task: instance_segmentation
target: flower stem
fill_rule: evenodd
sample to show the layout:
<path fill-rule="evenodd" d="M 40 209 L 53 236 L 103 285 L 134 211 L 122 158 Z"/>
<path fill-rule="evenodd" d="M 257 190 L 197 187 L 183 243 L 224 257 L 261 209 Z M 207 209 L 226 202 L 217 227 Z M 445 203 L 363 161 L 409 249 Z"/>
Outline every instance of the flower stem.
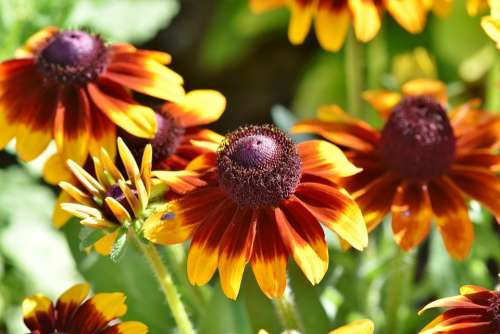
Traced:
<path fill-rule="evenodd" d="M 194 334 L 195 332 L 193 326 L 177 291 L 176 287 L 168 270 L 164 264 L 158 251 L 154 245 L 149 242 L 146 244 L 140 240 L 138 236 L 134 232 L 133 239 L 149 263 L 161 287 L 176 323 L 181 334 Z"/>
<path fill-rule="evenodd" d="M 289 293 L 285 292 L 285 294 L 281 297 L 273 300 L 274 305 L 279 317 L 281 323 L 285 330 L 289 330 L 293 329 L 298 330 L 302 333 L 302 327 L 300 319 L 296 307 L 294 303 L 293 298 Z"/>
<path fill-rule="evenodd" d="M 388 334 L 395 334 L 400 333 L 401 329 L 397 326 L 400 325 L 399 318 L 407 297 L 407 293 L 414 269 L 414 260 L 412 256 L 406 253 L 398 247 L 391 266 L 391 273 L 388 279 L 387 286 L 387 298 L 386 311 L 387 327 L 385 332 Z"/>
<path fill-rule="evenodd" d="M 363 107 L 362 95 L 364 83 L 364 74 L 363 49 L 361 43 L 356 38 L 352 29 L 348 34 L 346 46 L 345 59 L 345 73 L 347 85 L 347 93 L 348 99 L 347 103 L 348 111 L 351 115 L 358 117 L 362 115 L 362 105 Z"/>

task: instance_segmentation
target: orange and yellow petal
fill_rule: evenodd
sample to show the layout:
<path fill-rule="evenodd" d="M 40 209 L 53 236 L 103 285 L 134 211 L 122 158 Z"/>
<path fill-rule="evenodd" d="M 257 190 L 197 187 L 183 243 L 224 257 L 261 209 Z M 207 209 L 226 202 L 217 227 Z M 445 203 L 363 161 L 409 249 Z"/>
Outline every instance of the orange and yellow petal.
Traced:
<path fill-rule="evenodd" d="M 118 231 L 115 231 L 115 232 L 107 234 L 96 242 L 94 245 L 94 247 L 97 253 L 103 256 L 107 256 L 111 253 L 113 246 L 114 243 L 118 236 Z"/>
<path fill-rule="evenodd" d="M 288 35 L 289 39 L 292 44 L 297 45 L 302 44 L 310 30 L 313 18 L 315 8 L 313 1 L 290 0 L 289 3 L 291 14 L 288 31 Z"/>
<path fill-rule="evenodd" d="M 227 228 L 237 209 L 235 205 L 229 200 L 225 200 L 219 204 L 208 215 L 206 212 L 206 218 L 196 230 L 193 236 L 189 250 L 187 261 L 187 272 L 189 281 L 195 285 L 204 285 L 210 280 L 218 267 L 219 251 L 219 244 Z"/>
<path fill-rule="evenodd" d="M 184 194 L 195 189 L 208 185 L 205 181 L 200 178 L 200 174 L 193 171 L 187 170 L 182 171 L 155 171 L 151 174 L 159 179 L 164 182 L 168 185 L 169 189 L 179 194 Z"/>
<path fill-rule="evenodd" d="M 434 216 L 448 252 L 453 257 L 457 259 L 463 259 L 467 257 L 471 249 L 474 238 L 474 233 L 472 223 L 468 215 L 467 207 L 459 189 L 446 177 L 442 177 L 434 180 L 428 184 L 428 191 Z"/>
<path fill-rule="evenodd" d="M 315 217 L 305 208 L 298 202 L 292 199 L 282 204 L 281 208 L 276 209 L 276 220 L 280 234 L 289 253 L 308 279 L 313 285 L 318 284 L 323 278 L 328 268 L 328 249 L 323 230 Z"/>
<path fill-rule="evenodd" d="M 500 17 L 488 16 L 486 16 L 481 19 L 481 26 L 489 37 L 493 40 L 496 44 L 497 49 L 500 49 Z"/>
<path fill-rule="evenodd" d="M 60 153 L 56 153 L 49 157 L 49 159 L 45 163 L 43 169 L 43 175 L 44 181 L 50 184 L 55 185 L 62 181 L 69 181 L 74 180 L 73 174 L 71 172 L 68 168 L 66 163 L 66 159 L 64 159 Z"/>
<path fill-rule="evenodd" d="M 231 299 L 236 300 L 239 292 L 246 262 L 250 259 L 256 231 L 256 218 L 251 209 L 243 209 L 239 208 L 235 213 L 220 242 L 219 255 L 219 263 L 218 263 L 220 282 L 223 291 L 226 296 Z"/>
<path fill-rule="evenodd" d="M 74 316 L 68 329 L 68 332 L 87 333 L 94 333 L 106 328 L 109 322 L 124 315 L 128 309 L 125 303 L 126 296 L 122 293 L 99 293 L 89 299 L 79 307 Z"/>
<path fill-rule="evenodd" d="M 392 226 L 394 238 L 400 247 L 407 251 L 420 244 L 427 236 L 430 229 L 432 217 L 432 211 L 426 185 L 415 183 L 404 183 L 399 186 L 393 201 L 391 209 L 392 213 Z"/>
<path fill-rule="evenodd" d="M 446 106 L 447 104 L 447 90 L 446 85 L 442 82 L 438 80 L 430 79 L 417 79 L 406 82 L 401 88 L 403 95 L 408 96 L 430 96 L 434 98 L 442 104 Z"/>
<path fill-rule="evenodd" d="M 319 1 L 315 19 L 315 29 L 317 38 L 321 46 L 326 50 L 336 52 L 343 46 L 350 24 L 350 14 L 349 10 L 346 6 L 338 8 L 333 6 L 327 1 Z"/>
<path fill-rule="evenodd" d="M 357 39 L 363 42 L 368 42 L 372 40 L 376 35 L 380 29 L 381 23 L 381 13 L 375 2 L 371 0 L 350 0 L 349 4 L 353 17 L 353 21 L 354 29 Z"/>
<path fill-rule="evenodd" d="M 47 333 L 51 332 L 53 328 L 54 316 L 54 307 L 51 300 L 40 294 L 39 294 L 26 298 L 25 298 L 22 304 L 22 310 L 24 322 L 29 329 L 35 332 L 38 331 L 42 333 Z"/>
<path fill-rule="evenodd" d="M 250 7 L 253 12 L 258 13 L 274 9 L 282 6 L 286 4 L 288 0 L 250 0 L 250 4 L 249 2 Z"/>
<path fill-rule="evenodd" d="M 57 301 L 55 308 L 57 313 L 56 328 L 62 329 L 67 327 L 74 313 L 85 299 L 89 293 L 90 287 L 87 283 L 83 283 L 75 285 L 62 294 Z"/>
<path fill-rule="evenodd" d="M 223 200 L 226 199 L 226 195 L 220 190 L 214 187 L 208 187 L 193 191 L 180 198 L 170 202 L 165 209 L 157 212 L 149 217 L 144 224 L 144 236 L 149 240 L 156 243 L 169 244 L 182 242 L 191 237 L 195 230 L 199 225 L 206 218 L 207 212 Z"/>
<path fill-rule="evenodd" d="M 361 212 L 358 206 L 350 196 L 345 191 L 338 188 L 317 183 L 301 183 L 297 188 L 295 194 L 302 205 L 318 220 L 345 240 L 356 249 L 361 250 L 367 246 L 368 242 L 368 235 L 365 223 Z"/>
<path fill-rule="evenodd" d="M 426 10 L 422 1 L 418 0 L 388 0 L 386 4 L 386 8 L 393 18 L 405 29 L 409 32 L 414 34 L 422 31 L 425 26 L 426 20 Z"/>
<path fill-rule="evenodd" d="M 58 197 L 54 207 L 52 219 L 53 225 L 56 228 L 60 228 L 65 225 L 68 220 L 73 216 L 69 213 L 61 208 L 61 204 L 64 203 L 68 203 L 73 201 L 72 197 L 67 193 L 63 191 Z"/>
<path fill-rule="evenodd" d="M 147 334 L 148 332 L 148 327 L 144 324 L 140 322 L 132 321 L 127 321 L 112 326 L 105 329 L 101 334 Z"/>
<path fill-rule="evenodd" d="M 488 209 L 497 219 L 500 223 L 500 178 L 490 171 L 486 169 L 473 167 L 454 165 L 449 173 L 450 179 L 457 185 L 460 190 L 468 196 L 478 201 Z"/>
<path fill-rule="evenodd" d="M 116 157 L 116 126 L 95 104 L 92 100 L 89 100 L 90 104 L 90 133 L 88 145 L 89 152 L 93 156 L 99 156 L 103 148 L 107 153 L 113 160 Z"/>
<path fill-rule="evenodd" d="M 63 160 L 71 159 L 80 165 L 84 164 L 88 155 L 88 144 L 90 125 L 90 108 L 88 98 L 84 91 L 78 88 L 62 88 L 60 92 L 56 114 L 54 121 L 54 137 L 58 151 L 61 155 Z"/>
<path fill-rule="evenodd" d="M 373 109 L 378 112 L 381 117 L 385 120 L 387 119 L 395 106 L 399 103 L 401 99 L 401 95 L 399 93 L 387 91 L 367 91 L 362 94 L 364 100 L 365 100 L 371 105 Z"/>
<path fill-rule="evenodd" d="M 146 53 L 132 52 L 116 52 L 112 57 L 110 63 L 101 77 L 109 79 L 118 84 L 141 93 L 165 100 L 176 102 L 181 101 L 185 93 L 182 86 L 183 80 L 181 76 L 172 70 L 162 64 Z"/>
<path fill-rule="evenodd" d="M 109 82 L 100 81 L 99 85 L 93 84 L 88 84 L 88 92 L 95 105 L 111 120 L 126 131 L 135 136 L 143 138 L 153 138 L 156 132 L 157 127 L 155 114 L 153 110 L 147 107 L 138 104 L 134 102 L 123 88 Z"/>
<path fill-rule="evenodd" d="M 362 320 L 353 321 L 347 325 L 345 325 L 330 332 L 329 334 L 373 334 L 374 332 L 374 323 L 370 320 L 366 319 L 362 319 Z"/>
<path fill-rule="evenodd" d="M 297 149 L 303 165 L 303 173 L 324 177 L 328 179 L 332 179 L 342 177 L 351 176 L 361 171 L 361 169 L 356 167 L 349 161 L 341 150 L 336 146 L 323 140 L 311 140 L 297 144 Z"/>
<path fill-rule="evenodd" d="M 185 128 L 204 125 L 211 123 L 219 119 L 226 107 L 226 99 L 220 92 L 213 90 L 194 90 L 187 93 L 180 103 L 178 103 L 178 108 L 169 108 L 169 106 L 173 104 L 169 103 L 165 104 L 163 108 L 173 117 L 179 125 Z"/>
<path fill-rule="evenodd" d="M 253 272 L 260 288 L 268 298 L 278 298 L 283 295 L 286 285 L 286 268 L 288 255 L 278 230 L 277 223 L 272 209 L 259 210 L 256 227 L 255 238 L 252 251 L 252 256 L 250 260 Z"/>

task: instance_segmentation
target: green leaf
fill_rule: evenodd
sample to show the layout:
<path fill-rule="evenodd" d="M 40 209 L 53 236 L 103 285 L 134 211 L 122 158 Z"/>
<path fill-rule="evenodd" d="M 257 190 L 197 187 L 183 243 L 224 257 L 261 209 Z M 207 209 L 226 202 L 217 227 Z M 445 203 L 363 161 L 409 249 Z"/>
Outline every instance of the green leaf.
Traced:
<path fill-rule="evenodd" d="M 120 228 L 118 235 L 112 247 L 112 249 L 110 255 L 110 259 L 114 262 L 119 262 L 122 258 L 124 256 L 124 252 L 127 244 L 127 230 L 123 228 Z"/>
<path fill-rule="evenodd" d="M 79 246 L 82 251 L 96 243 L 98 240 L 105 236 L 105 232 L 103 231 L 104 230 L 87 228 L 83 227 L 81 230 L 79 237 L 81 241 Z"/>
<path fill-rule="evenodd" d="M 166 27 L 179 10 L 179 6 L 177 0 L 143 0 L 139 1 L 133 0 L 79 0 L 74 7 L 68 19 L 69 26 L 87 27 L 104 35 L 108 40 L 115 41 L 123 41 L 139 43 L 149 40 L 161 29 Z"/>

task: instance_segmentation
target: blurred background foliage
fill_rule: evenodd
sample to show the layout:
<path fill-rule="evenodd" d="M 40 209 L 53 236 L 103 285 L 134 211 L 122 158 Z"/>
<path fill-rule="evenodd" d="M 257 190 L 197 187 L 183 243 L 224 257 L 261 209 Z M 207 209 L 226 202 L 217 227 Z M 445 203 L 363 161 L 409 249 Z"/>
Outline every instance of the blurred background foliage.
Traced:
<path fill-rule="evenodd" d="M 334 54 L 321 51 L 312 35 L 302 47 L 292 47 L 286 39 L 287 11 L 283 10 L 257 15 L 250 13 L 245 0 L 0 0 L 0 59 L 6 59 L 35 31 L 47 25 L 55 25 L 67 28 L 82 27 L 101 34 L 110 41 L 129 41 L 141 47 L 168 51 L 174 56 L 173 68 L 184 76 L 187 89 L 210 88 L 221 90 L 228 99 L 228 110 L 214 128 L 224 133 L 242 124 L 274 121 L 286 130 L 296 118 L 312 117 L 320 105 L 334 103 L 346 107 L 346 84 L 350 74 L 344 71 L 344 51 Z M 494 287 L 499 269 L 500 253 L 499 226 L 473 201 L 469 207 L 475 223 L 476 241 L 468 261 L 458 262 L 450 259 L 437 232 L 416 251 L 404 254 L 395 247 L 388 222 L 370 236 L 370 247 L 363 253 L 341 251 L 333 235 L 328 235 L 331 262 L 328 274 L 318 287 L 311 287 L 297 268 L 290 265 L 289 281 L 306 333 L 321 333 L 359 317 L 369 317 L 375 321 L 378 333 L 414 333 L 433 317 L 431 313 L 419 318 L 415 312 L 425 303 L 435 298 L 456 294 L 458 287 L 466 283 Z M 18 161 L 12 151 L 0 151 L 0 333 L 24 333 L 20 311 L 22 297 L 40 291 L 54 298 L 73 283 L 84 280 L 91 282 L 95 291 L 123 291 L 128 295 L 128 319 L 140 320 L 149 325 L 151 334 L 175 332 L 173 322 L 147 267 L 136 250 L 130 246 L 122 262 L 117 264 L 96 255 L 82 253 L 78 246 L 79 225 L 69 222 L 61 232 L 51 228 L 50 216 L 57 190 L 44 184 L 40 177 L 41 159 L 27 165 Z M 481 98 L 489 110 L 500 110 L 500 69 L 498 52 L 479 26 L 480 18 L 467 16 L 463 0 L 457 0 L 448 18 L 430 17 L 424 33 L 412 37 L 386 15 L 382 31 L 374 41 L 364 47 L 366 87 L 396 89 L 406 80 L 418 77 L 440 78 L 447 83 L 452 104 L 476 97 Z M 182 245 L 162 248 L 164 258 L 172 269 L 180 290 L 200 333 L 255 333 L 262 327 L 275 334 L 282 330 L 271 302 L 260 292 L 252 275 L 246 275 L 238 302 L 232 302 L 223 296 L 215 279 L 210 286 L 195 289 L 188 284 L 185 273 L 185 253 Z M 378 125 L 374 112 L 365 105 L 364 118 Z"/>

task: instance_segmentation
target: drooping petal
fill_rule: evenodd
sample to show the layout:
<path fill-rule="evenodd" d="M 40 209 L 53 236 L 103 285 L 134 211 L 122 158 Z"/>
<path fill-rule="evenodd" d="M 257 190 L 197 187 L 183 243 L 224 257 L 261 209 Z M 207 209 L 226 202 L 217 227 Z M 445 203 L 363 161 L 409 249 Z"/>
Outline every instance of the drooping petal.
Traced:
<path fill-rule="evenodd" d="M 213 90 L 194 90 L 187 93 L 182 101 L 177 104 L 166 103 L 162 108 L 174 118 L 179 125 L 185 128 L 190 127 L 204 125 L 211 123 L 219 119 L 226 107 L 226 99 L 220 92 Z"/>
<path fill-rule="evenodd" d="M 405 29 L 409 32 L 414 34 L 422 31 L 425 25 L 426 19 L 426 11 L 422 1 L 416 0 L 388 0 L 386 4 L 386 8 L 393 18 Z"/>
<path fill-rule="evenodd" d="M 349 4 L 354 20 L 354 29 L 357 39 L 363 42 L 367 42 L 373 39 L 376 35 L 380 29 L 381 23 L 381 16 L 380 11 L 377 7 L 374 1 L 370 0 L 349 0 Z"/>
<path fill-rule="evenodd" d="M 134 52 L 128 52 L 126 53 L 119 53 L 113 56 L 110 63 L 101 77 L 109 79 L 118 84 L 144 94 L 152 96 L 157 98 L 175 102 L 181 101 L 185 93 L 182 86 L 183 80 L 181 76 L 167 67 L 161 64 L 151 57 L 144 57 L 144 54 L 140 55 Z"/>
<path fill-rule="evenodd" d="M 57 315 L 56 326 L 60 332 L 69 329 L 69 323 L 74 313 L 89 293 L 90 287 L 87 283 L 81 283 L 83 284 L 78 284 L 72 287 L 62 294 L 57 301 L 55 309 L 56 309 Z"/>
<path fill-rule="evenodd" d="M 226 199 L 215 208 L 213 210 L 199 226 L 194 233 L 189 250 L 187 262 L 187 272 L 189 281 L 194 285 L 204 285 L 210 280 L 218 266 L 219 252 L 219 248 L 222 237 L 237 210 L 236 205 L 231 201 Z"/>
<path fill-rule="evenodd" d="M 186 166 L 186 170 L 193 171 L 201 171 L 205 170 L 210 169 L 216 166 L 216 160 L 217 156 L 215 152 L 209 152 L 201 155 L 194 159 Z"/>
<path fill-rule="evenodd" d="M 287 248 L 289 253 L 304 273 L 308 280 L 314 285 L 319 283 L 324 276 L 328 268 L 328 249 L 323 230 L 315 217 L 303 206 L 292 198 L 291 200 L 284 202 L 280 209 L 276 209 L 276 220 L 280 234 Z"/>
<path fill-rule="evenodd" d="M 480 292 L 485 292 L 489 291 L 489 290 L 479 286 L 471 285 L 465 285 L 460 288 L 460 294 L 463 295 L 472 294 Z"/>
<path fill-rule="evenodd" d="M 350 24 L 350 13 L 347 6 L 333 6 L 330 1 L 320 1 L 318 5 L 315 21 L 315 25 L 316 35 L 321 46 L 326 50 L 335 52 L 339 50 L 344 43 Z"/>
<path fill-rule="evenodd" d="M 367 246 L 368 242 L 368 235 L 365 223 L 359 207 L 347 193 L 338 188 L 317 183 L 301 183 L 297 188 L 295 194 L 302 205 L 309 210 L 312 215 L 322 223 L 340 236 L 355 248 L 361 250 Z"/>
<path fill-rule="evenodd" d="M 395 106 L 399 103 L 401 99 L 401 95 L 399 93 L 387 91 L 377 91 L 373 90 L 364 92 L 362 96 L 364 100 L 366 100 L 379 115 L 385 120 L 387 119 Z"/>
<path fill-rule="evenodd" d="M 468 196 L 478 201 L 492 212 L 500 223 L 500 178 L 487 169 L 456 165 L 454 165 L 449 173 L 450 179 L 457 185 L 460 190 Z"/>
<path fill-rule="evenodd" d="M 94 84 L 88 84 L 88 93 L 97 107 L 110 119 L 116 124 L 131 134 L 138 137 L 145 138 L 153 138 L 155 134 L 157 125 L 155 113 L 152 109 L 145 107 L 134 102 L 126 91 L 121 87 L 115 84 L 101 80 L 98 85 Z"/>
<path fill-rule="evenodd" d="M 356 174 L 362 170 L 353 165 L 339 148 L 332 144 L 322 140 L 311 140 L 297 144 L 297 149 L 303 165 L 303 172 L 314 175 L 324 177 L 328 179 L 350 176 Z"/>
<path fill-rule="evenodd" d="M 66 161 L 60 153 L 54 153 L 45 163 L 43 169 L 43 175 L 44 181 L 50 184 L 55 185 L 62 181 L 69 181 L 74 180 L 74 177 L 70 170 L 67 166 Z"/>
<path fill-rule="evenodd" d="M 430 198 L 433 212 L 439 229 L 449 254 L 453 257 L 459 259 L 463 259 L 468 256 L 474 239 L 474 233 L 472 224 L 468 215 L 467 207 L 459 189 L 446 177 L 442 177 L 434 180 L 428 184 L 428 191 Z"/>
<path fill-rule="evenodd" d="M 69 213 L 61 208 L 61 204 L 63 203 L 67 203 L 72 201 L 72 197 L 67 193 L 65 192 L 61 192 L 61 193 L 58 197 L 56 202 L 54 206 L 52 217 L 53 226 L 58 229 L 65 225 L 68 220 L 73 216 Z"/>
<path fill-rule="evenodd" d="M 255 237 L 251 259 L 252 269 L 260 288 L 268 298 L 278 298 L 283 295 L 286 285 L 286 268 L 288 255 L 279 232 L 277 219 L 271 209 L 259 210 L 257 219 Z"/>
<path fill-rule="evenodd" d="M 153 175 L 167 184 L 171 190 L 179 194 L 184 194 L 197 188 L 199 188 L 207 185 L 207 183 L 202 179 L 200 174 L 194 171 L 186 170 L 181 171 L 154 171 Z"/>
<path fill-rule="evenodd" d="M 367 225 L 368 231 L 372 231 L 380 223 L 390 210 L 397 188 L 400 183 L 400 179 L 396 176 L 388 173 L 379 176 L 362 189 L 353 194 L 362 212 Z M 345 180 L 345 185 L 348 190 L 350 190 L 349 184 L 356 181 L 358 174 L 349 178 L 349 180 Z M 360 173 L 360 177 L 363 177 L 362 173 Z"/>
<path fill-rule="evenodd" d="M 430 96 L 434 98 L 440 102 L 444 105 L 448 104 L 447 103 L 447 90 L 446 85 L 442 82 L 438 80 L 430 79 L 417 79 L 406 82 L 401 89 L 402 93 L 406 96 Z"/>
<path fill-rule="evenodd" d="M 314 9 L 314 5 L 311 1 L 291 0 L 289 3 L 291 12 L 291 16 L 289 24 L 288 33 L 288 37 L 291 43 L 295 45 L 302 44 L 310 29 L 312 22 Z"/>
<path fill-rule="evenodd" d="M 459 165 L 465 165 L 469 167 L 476 167 L 485 168 L 494 171 L 498 171 L 500 168 L 500 155 L 496 154 L 492 152 L 488 149 L 480 149 L 471 151 L 466 154 L 457 155 L 455 159 L 455 163 Z"/>
<path fill-rule="evenodd" d="M 486 16 L 481 19 L 481 26 L 489 37 L 493 40 L 496 44 L 497 49 L 500 49 L 500 17 Z"/>
<path fill-rule="evenodd" d="M 246 262 L 250 259 L 256 231 L 256 216 L 248 209 L 238 209 L 234 215 L 220 242 L 219 255 L 219 263 L 218 263 L 220 282 L 224 294 L 229 298 L 235 300 L 239 292 Z"/>
<path fill-rule="evenodd" d="M 89 141 L 88 145 L 90 154 L 93 156 L 98 156 L 103 148 L 107 153 L 113 160 L 116 155 L 116 126 L 97 106 L 89 97 L 90 115 L 90 128 Z"/>
<path fill-rule="evenodd" d="M 226 199 L 226 195 L 222 191 L 215 187 L 206 187 L 189 193 L 180 198 L 170 202 L 165 209 L 157 212 L 149 217 L 144 224 L 144 236 L 149 240 L 156 243 L 167 244 L 179 243 L 188 239 L 199 225 L 206 218 L 206 214 L 217 204 Z"/>
<path fill-rule="evenodd" d="M 40 294 L 38 294 L 30 297 L 25 298 L 22 304 L 22 310 L 24 322 L 29 329 L 36 333 L 38 331 L 41 333 L 49 333 L 53 331 L 54 321 L 55 323 L 54 314 L 54 307 L 50 299 Z"/>
<path fill-rule="evenodd" d="M 51 38 L 56 35 L 60 30 L 56 27 L 52 26 L 48 26 L 40 30 L 28 38 L 23 47 L 15 51 L 15 56 L 19 58 L 30 57 L 35 56 L 42 46 Z"/>
<path fill-rule="evenodd" d="M 420 244 L 427 236 L 430 229 L 432 217 L 432 211 L 429 196 L 426 185 L 417 183 L 404 183 L 399 186 L 393 201 L 391 209 L 392 213 L 392 227 L 395 240 L 401 248 L 407 251 Z"/>
<path fill-rule="evenodd" d="M 452 297 L 448 297 L 436 300 L 424 306 L 418 313 L 421 314 L 427 310 L 433 308 L 473 308 L 471 309 L 478 308 L 482 308 L 486 309 L 488 307 L 475 304 L 471 300 L 464 296 L 454 296 Z"/>
<path fill-rule="evenodd" d="M 54 121 L 54 136 L 57 147 L 64 160 L 70 159 L 81 165 L 85 164 L 88 154 L 88 142 L 90 126 L 90 106 L 86 95 L 80 88 L 68 87 L 60 89 L 56 114 Z"/>

